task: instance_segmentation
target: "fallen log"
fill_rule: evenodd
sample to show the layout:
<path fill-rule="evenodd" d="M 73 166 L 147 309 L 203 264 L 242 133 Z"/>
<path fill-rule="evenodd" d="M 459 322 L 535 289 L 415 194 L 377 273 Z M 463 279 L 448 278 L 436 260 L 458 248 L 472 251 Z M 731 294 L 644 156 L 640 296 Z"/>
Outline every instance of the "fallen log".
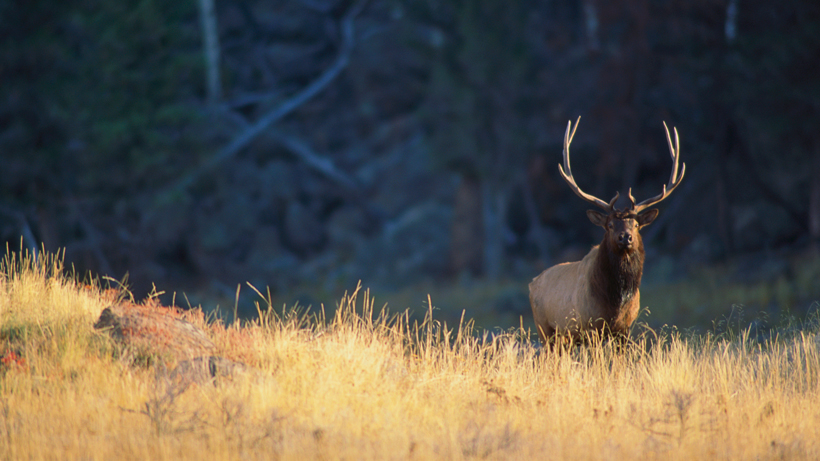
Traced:
<path fill-rule="evenodd" d="M 248 370 L 245 364 L 215 355 L 216 347 L 204 330 L 182 318 L 180 311 L 150 303 L 142 305 L 124 301 L 106 307 L 94 325 L 95 329 L 106 332 L 133 357 L 151 357 L 161 362 L 162 367 L 175 365 L 169 376 L 173 381 L 186 384 L 201 383 L 221 378 L 231 378 L 239 372 Z"/>

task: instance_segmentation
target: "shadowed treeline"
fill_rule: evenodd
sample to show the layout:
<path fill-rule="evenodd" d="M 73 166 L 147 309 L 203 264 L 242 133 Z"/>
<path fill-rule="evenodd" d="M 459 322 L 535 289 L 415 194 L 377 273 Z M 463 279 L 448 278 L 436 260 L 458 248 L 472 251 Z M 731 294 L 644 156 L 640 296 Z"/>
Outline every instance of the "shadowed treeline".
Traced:
<path fill-rule="evenodd" d="M 645 233 L 649 266 L 674 267 L 668 274 L 743 257 L 764 268 L 776 252 L 801 253 L 820 239 L 820 142 L 816 135 L 820 87 L 816 76 L 820 53 L 820 5 L 811 1 L 682 0 L 611 2 L 591 0 L 525 1 L 296 0 L 270 3 L 256 0 L 107 2 L 95 0 L 63 3 L 42 1 L 6 2 L 0 7 L 0 238 L 11 247 L 65 249 L 66 261 L 79 270 L 128 278 L 139 295 L 152 289 L 203 291 L 232 299 L 236 284 L 247 282 L 284 293 L 304 285 L 327 291 L 363 283 L 392 291 L 416 284 L 478 278 L 528 280 L 550 264 L 582 256 L 601 236 L 583 215 L 584 206 L 557 175 L 566 120 L 584 116 L 572 148 L 578 186 L 597 196 L 609 197 L 630 187 L 639 201 L 659 193 L 670 167 L 662 121 L 678 128 L 687 177 Z"/>

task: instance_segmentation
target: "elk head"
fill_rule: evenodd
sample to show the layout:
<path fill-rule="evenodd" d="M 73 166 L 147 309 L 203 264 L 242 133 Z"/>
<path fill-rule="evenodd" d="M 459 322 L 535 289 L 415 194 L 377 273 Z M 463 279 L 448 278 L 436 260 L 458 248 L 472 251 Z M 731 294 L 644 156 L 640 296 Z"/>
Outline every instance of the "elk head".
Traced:
<path fill-rule="evenodd" d="M 672 172 L 668 184 L 664 185 L 661 194 L 636 204 L 630 188 L 628 195 L 631 204 L 623 209 L 616 209 L 614 205 L 619 197 L 618 191 L 608 203 L 581 190 L 576 183 L 570 167 L 569 148 L 580 120 L 579 116 L 574 129 L 569 121 L 565 135 L 563 153 L 563 168 L 559 163 L 559 171 L 574 193 L 586 201 L 604 210 L 604 213 L 594 210 L 588 210 L 587 215 L 593 224 L 603 227 L 606 233 L 602 243 L 616 254 L 629 254 L 636 250 L 643 254 L 643 246 L 639 231 L 643 227 L 653 222 L 659 213 L 658 208 L 648 209 L 666 198 L 680 184 L 685 172 L 685 162 L 682 166 L 678 176 L 679 146 L 679 140 L 677 130 L 673 128 L 675 141 L 674 147 L 668 128 L 664 122 L 668 144 L 673 162 Z"/>

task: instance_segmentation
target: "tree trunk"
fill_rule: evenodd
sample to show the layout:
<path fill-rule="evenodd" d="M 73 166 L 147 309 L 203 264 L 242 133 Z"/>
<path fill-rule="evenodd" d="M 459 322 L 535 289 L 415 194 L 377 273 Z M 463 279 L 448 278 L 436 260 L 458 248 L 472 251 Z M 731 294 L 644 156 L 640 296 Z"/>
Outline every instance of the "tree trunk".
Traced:
<path fill-rule="evenodd" d="M 503 253 L 504 221 L 506 214 L 506 195 L 503 190 L 496 190 L 492 185 L 485 182 L 482 188 L 482 200 L 484 232 L 484 274 L 489 281 L 497 281 L 500 277 L 502 269 Z"/>
<path fill-rule="evenodd" d="M 450 266 L 455 276 L 465 271 L 475 276 L 481 273 L 484 256 L 483 250 L 484 240 L 482 233 L 483 226 L 481 188 L 479 183 L 475 178 L 463 177 L 456 193 L 454 204 L 454 211 L 451 240 Z"/>
<path fill-rule="evenodd" d="M 583 8 L 587 48 L 591 51 L 597 52 L 600 48 L 600 42 L 598 36 L 598 32 L 599 24 L 597 12 L 594 2 L 591 0 L 587 0 L 583 2 Z"/>
<path fill-rule="evenodd" d="M 220 71 L 220 49 L 214 0 L 199 0 L 201 25 L 203 38 L 203 46 L 206 64 L 207 78 L 206 86 L 208 103 L 212 105 L 220 101 L 222 97 Z"/>

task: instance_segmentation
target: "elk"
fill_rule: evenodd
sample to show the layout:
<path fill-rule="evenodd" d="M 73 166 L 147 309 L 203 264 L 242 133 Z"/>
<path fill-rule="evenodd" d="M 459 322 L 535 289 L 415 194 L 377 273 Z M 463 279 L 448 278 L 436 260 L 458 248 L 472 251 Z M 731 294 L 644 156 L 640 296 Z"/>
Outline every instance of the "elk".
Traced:
<path fill-rule="evenodd" d="M 593 246 L 587 255 L 580 261 L 559 264 L 545 270 L 529 284 L 530 300 L 535 322 L 542 342 L 547 345 L 560 338 L 576 342 L 591 332 L 626 338 L 640 310 L 640 287 L 645 255 L 640 229 L 652 223 L 658 215 L 658 208 L 647 209 L 667 198 L 680 183 L 685 172 L 685 162 L 678 176 L 679 144 L 678 132 L 674 129 L 674 147 L 665 121 L 664 126 L 673 164 L 672 171 L 668 184 L 664 185 L 661 194 L 636 204 L 630 187 L 628 195 L 630 205 L 623 209 L 614 208 L 619 196 L 618 191 L 608 203 L 581 190 L 577 184 L 571 170 L 569 148 L 581 117 L 573 127 L 569 121 L 564 138 L 563 155 L 563 168 L 559 163 L 559 172 L 574 193 L 604 211 L 588 210 L 587 215 L 592 223 L 604 228 L 605 234 L 600 244 Z"/>

